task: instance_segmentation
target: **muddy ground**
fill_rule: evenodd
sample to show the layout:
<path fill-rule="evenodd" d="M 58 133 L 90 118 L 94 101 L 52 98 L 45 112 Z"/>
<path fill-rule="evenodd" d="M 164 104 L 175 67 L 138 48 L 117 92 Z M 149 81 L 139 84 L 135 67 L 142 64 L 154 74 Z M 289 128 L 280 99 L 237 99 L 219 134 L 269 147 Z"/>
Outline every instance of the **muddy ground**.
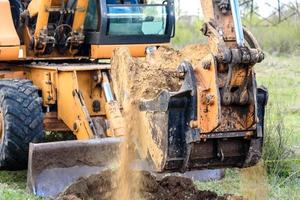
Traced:
<path fill-rule="evenodd" d="M 187 178 L 174 176 L 168 176 L 160 180 L 157 179 L 152 175 L 148 172 L 133 172 L 136 173 L 140 173 L 140 182 L 138 191 L 136 191 L 136 197 L 133 199 L 154 200 L 243 200 L 243 198 L 229 195 L 219 196 L 215 193 L 210 191 L 201 191 L 197 189 L 197 188 L 191 180 Z M 114 194 L 118 186 L 110 180 L 114 176 L 114 172 L 110 171 L 106 171 L 100 174 L 94 175 L 87 178 L 81 178 L 76 182 L 67 188 L 56 200 L 108 200 L 113 199 Z M 122 196 L 118 197 L 121 200 Z"/>

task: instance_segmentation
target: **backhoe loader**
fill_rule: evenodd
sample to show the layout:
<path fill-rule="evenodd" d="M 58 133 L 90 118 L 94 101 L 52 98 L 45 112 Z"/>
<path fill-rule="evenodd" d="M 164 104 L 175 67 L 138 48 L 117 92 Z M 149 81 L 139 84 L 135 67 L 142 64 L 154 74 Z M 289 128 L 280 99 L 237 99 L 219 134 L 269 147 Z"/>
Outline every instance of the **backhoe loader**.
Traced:
<path fill-rule="evenodd" d="M 155 4 L 142 0 L 0 0 L 0 140 L 0 169 L 15 170 L 28 168 L 28 189 L 38 196 L 54 196 L 66 186 L 80 176 L 88 175 L 107 167 L 112 159 L 116 155 L 126 133 L 123 113 L 112 86 L 110 59 L 115 48 L 127 47 L 132 57 L 143 57 L 162 46 L 168 46 L 175 33 L 175 13 L 173 0 L 165 0 Z M 205 22 L 201 30 L 208 39 L 209 50 L 206 57 L 201 60 L 199 67 L 185 61 L 177 68 L 183 76 L 181 89 L 175 92 L 164 90 L 154 99 L 140 101 L 140 112 L 152 113 L 152 127 L 145 133 L 150 134 L 151 146 L 147 147 L 153 169 L 158 172 L 182 172 L 199 169 L 209 169 L 231 167 L 247 167 L 255 165 L 261 157 L 264 133 L 264 114 L 267 101 L 267 90 L 257 87 L 253 66 L 263 60 L 264 55 L 254 37 L 241 23 L 238 0 L 201 0 Z M 72 133 L 76 140 L 52 142 L 44 142 L 45 134 L 50 132 Z M 158 151 L 160 156 L 154 155 Z"/>

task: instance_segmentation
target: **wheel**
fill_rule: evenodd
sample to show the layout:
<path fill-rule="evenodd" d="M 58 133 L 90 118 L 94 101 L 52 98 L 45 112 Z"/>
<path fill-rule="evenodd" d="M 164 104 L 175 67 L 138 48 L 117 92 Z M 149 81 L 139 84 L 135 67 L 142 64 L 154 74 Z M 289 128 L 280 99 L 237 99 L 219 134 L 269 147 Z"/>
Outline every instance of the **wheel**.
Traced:
<path fill-rule="evenodd" d="M 41 101 L 36 87 L 32 85 L 32 82 L 28 80 L 22 80 L 4 79 L 0 81 L 0 169 L 11 170 L 18 170 L 27 168 L 28 157 L 29 143 L 34 142 L 34 143 L 43 141 L 44 136 L 43 127 L 43 115 Z"/>

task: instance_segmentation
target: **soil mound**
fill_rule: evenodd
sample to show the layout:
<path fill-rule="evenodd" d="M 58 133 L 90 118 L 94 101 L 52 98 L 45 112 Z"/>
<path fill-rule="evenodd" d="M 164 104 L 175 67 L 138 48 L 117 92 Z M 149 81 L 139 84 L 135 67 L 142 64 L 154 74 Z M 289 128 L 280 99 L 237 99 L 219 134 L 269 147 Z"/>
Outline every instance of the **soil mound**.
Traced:
<path fill-rule="evenodd" d="M 194 66 L 199 65 L 202 58 L 209 54 L 209 50 L 207 45 L 190 45 L 179 51 L 169 47 L 160 47 L 153 53 L 141 58 L 137 58 L 131 57 L 129 50 L 126 48 L 119 48 L 114 51 L 114 55 L 112 58 L 111 66 L 112 77 L 114 85 L 114 90 L 118 100 L 122 104 L 124 99 L 127 96 L 133 97 L 139 100 L 142 98 L 145 99 L 154 98 L 161 90 L 166 89 L 172 91 L 177 91 L 181 88 L 180 77 L 181 77 L 177 70 L 177 69 L 182 61 L 189 61 Z"/>
<path fill-rule="evenodd" d="M 174 176 L 168 176 L 158 181 L 155 176 L 154 176 L 148 172 L 131 172 L 134 173 L 140 173 L 140 179 L 141 179 L 138 193 L 139 199 L 148 200 L 234 200 L 243 200 L 242 198 L 230 196 L 231 195 L 219 196 L 215 192 L 208 191 L 202 191 L 198 190 L 194 184 L 190 179 L 182 177 Z M 82 178 L 78 179 L 75 183 L 68 187 L 56 200 L 109 200 L 113 198 L 114 192 L 118 186 L 111 182 L 111 178 L 115 173 L 112 171 L 106 171 L 100 174 L 94 175 L 87 178 Z"/>

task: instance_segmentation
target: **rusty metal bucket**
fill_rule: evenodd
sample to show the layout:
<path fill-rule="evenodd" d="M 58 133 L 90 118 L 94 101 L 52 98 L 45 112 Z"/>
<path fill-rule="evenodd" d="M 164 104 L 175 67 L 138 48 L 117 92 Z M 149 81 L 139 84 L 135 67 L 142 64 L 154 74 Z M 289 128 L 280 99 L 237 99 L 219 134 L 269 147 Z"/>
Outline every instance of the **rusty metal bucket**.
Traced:
<path fill-rule="evenodd" d="M 115 165 L 119 147 L 123 140 L 123 138 L 106 138 L 102 139 L 99 139 L 83 141 L 68 141 L 34 144 L 30 144 L 29 155 L 27 181 L 27 186 L 30 192 L 31 192 L 38 196 L 54 198 L 68 186 L 80 177 L 85 177 L 95 173 L 98 173 Z"/>

